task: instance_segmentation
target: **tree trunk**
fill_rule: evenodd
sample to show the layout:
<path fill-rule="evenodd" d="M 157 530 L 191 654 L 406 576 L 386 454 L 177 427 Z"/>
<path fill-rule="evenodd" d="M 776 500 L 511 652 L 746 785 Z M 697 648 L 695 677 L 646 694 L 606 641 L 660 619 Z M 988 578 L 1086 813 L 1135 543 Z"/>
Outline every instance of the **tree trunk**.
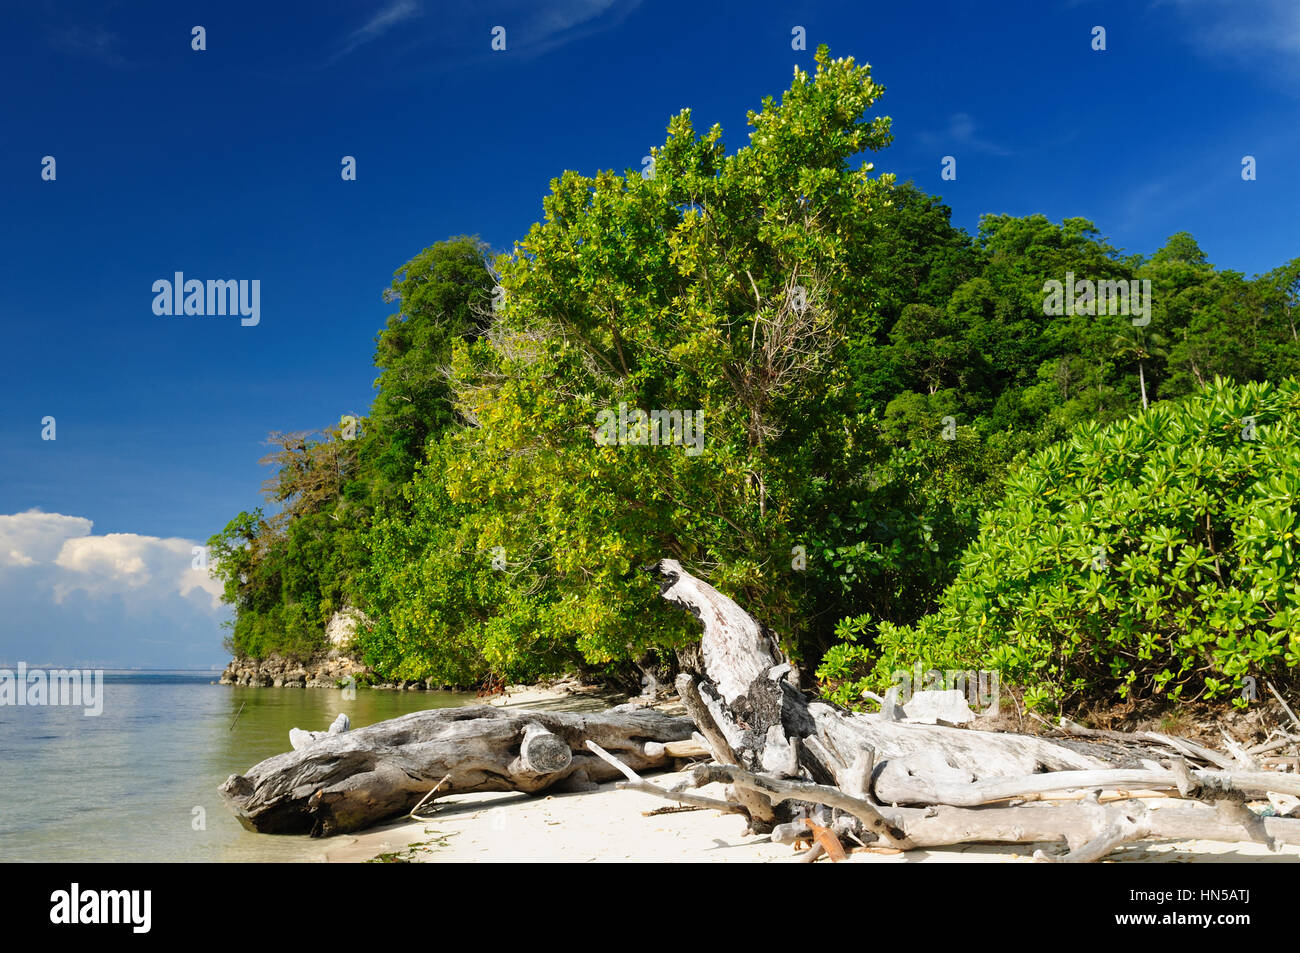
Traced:
<path fill-rule="evenodd" d="M 1300 792 L 1300 776 L 1233 768 L 1231 760 L 1175 737 L 1089 732 L 1090 737 L 1051 739 L 897 720 L 898 708 L 890 696 L 879 714 L 852 713 L 804 694 L 791 682 L 792 669 L 770 632 L 717 590 L 686 572 L 674 559 L 655 565 L 664 598 L 691 611 L 702 623 L 702 673 L 679 675 L 678 688 L 717 764 L 696 767 L 694 783 L 723 782 L 734 787 L 733 802 L 746 810 L 751 830 L 769 832 L 779 841 L 832 825 L 847 836 L 907 848 L 977 841 L 1064 841 L 1070 848 L 1069 861 L 1096 860 L 1124 842 L 1144 838 L 1196 837 L 1300 844 L 1300 820 L 1257 817 L 1243 802 L 1270 792 Z M 1150 811 L 1132 795 L 1136 787 L 1145 796 L 1180 796 L 1201 802 Z M 1189 770 L 1183 755 L 1210 762 L 1217 770 Z M 1052 794 L 1067 803 L 1016 803 Z M 1099 794 L 1111 790 L 1119 803 L 1101 804 Z"/>
<path fill-rule="evenodd" d="M 502 710 L 488 705 L 417 712 L 356 730 L 322 736 L 301 749 L 264 760 L 243 775 L 232 775 L 219 790 L 244 827 L 257 832 L 327 835 L 349 832 L 409 812 L 444 778 L 439 794 L 478 791 L 519 791 L 534 793 L 571 783 L 575 786 L 618 778 L 620 772 L 586 750 L 586 741 L 592 740 L 638 770 L 673 765 L 664 743 L 689 740 L 693 729 L 691 721 L 628 705 L 599 713 L 561 713 Z"/>
<path fill-rule="evenodd" d="M 770 632 L 715 588 L 687 573 L 675 559 L 658 562 L 662 597 L 691 611 L 705 626 L 701 641 L 702 678 L 678 677 L 683 701 L 719 763 L 783 778 L 807 777 L 821 784 L 842 784 L 861 751 L 874 752 L 874 778 L 908 776 L 913 767 L 952 782 L 1027 775 L 1046 770 L 1082 770 L 1108 768 L 1142 768 L 1142 754 L 1158 755 L 1158 750 L 1072 739 L 1053 741 L 1036 737 L 891 721 L 872 715 L 851 713 L 802 693 L 792 681 L 793 669 Z"/>

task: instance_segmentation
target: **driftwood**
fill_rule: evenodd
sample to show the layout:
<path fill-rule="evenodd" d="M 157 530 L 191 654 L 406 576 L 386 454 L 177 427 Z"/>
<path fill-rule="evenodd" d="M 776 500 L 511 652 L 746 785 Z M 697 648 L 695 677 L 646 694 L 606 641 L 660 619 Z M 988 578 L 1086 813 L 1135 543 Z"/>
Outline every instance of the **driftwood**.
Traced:
<path fill-rule="evenodd" d="M 328 736 L 344 733 L 350 730 L 350 720 L 346 714 L 340 713 L 326 731 L 309 731 L 297 728 L 291 729 L 289 734 L 292 750 L 301 750 Z"/>
<path fill-rule="evenodd" d="M 1188 739 L 1152 732 L 1121 732 L 1086 728 L 1063 717 L 1060 722 L 1061 729 L 1075 736 L 1091 738 L 1105 738 L 1125 743 L 1146 742 L 1167 746 L 1184 755 L 1200 758 L 1222 768 L 1231 768 L 1234 763 L 1233 758 L 1222 754 Z"/>
<path fill-rule="evenodd" d="M 1271 848 L 1300 843 L 1300 817 L 1262 816 L 1249 806 L 1257 802 L 1283 815 L 1300 809 L 1300 772 L 1264 770 L 1272 761 L 1257 756 L 1295 742 L 1289 734 L 1248 749 L 1225 737 L 1226 754 L 1195 741 L 1161 734 L 1096 731 L 1063 720 L 1059 738 L 966 729 L 968 709 L 952 691 L 899 703 L 897 688 L 885 693 L 879 714 L 852 713 L 807 694 L 772 632 L 728 598 L 669 559 L 655 565 L 663 597 L 695 614 L 704 629 L 698 650 L 684 654 L 676 686 L 689 720 L 630 705 L 597 714 L 515 711 L 486 707 L 430 710 L 350 731 L 343 717 L 326 732 L 294 730 L 292 751 L 267 760 L 223 783 L 220 791 L 245 827 L 262 832 L 332 835 L 411 813 L 436 795 L 481 791 L 583 790 L 604 779 L 687 806 L 739 814 L 753 831 L 769 833 L 775 842 L 810 844 L 801 860 L 842 859 L 855 845 L 897 851 L 984 841 L 1050 845 L 1034 854 L 1042 862 L 1091 862 L 1134 840 L 1202 839 L 1258 842 Z M 686 780 L 670 790 L 640 776 L 644 770 L 672 767 L 675 759 L 704 757 Z M 722 799 L 686 790 L 712 783 L 726 786 Z"/>
<path fill-rule="evenodd" d="M 666 789 L 646 781 L 628 766 L 619 761 L 594 742 L 588 739 L 586 746 L 595 754 L 625 776 L 627 780 L 618 784 L 620 788 L 640 791 L 680 802 L 682 804 L 699 808 L 712 808 L 725 813 L 744 813 L 743 807 L 735 803 L 693 794 L 675 789 Z"/>
<path fill-rule="evenodd" d="M 411 811 L 441 781 L 443 794 L 479 791 L 517 791 L 534 793 L 571 784 L 579 786 L 620 777 L 620 771 L 585 749 L 592 740 L 636 769 L 671 766 L 671 757 L 662 746 L 646 752 L 647 744 L 661 746 L 690 739 L 694 727 L 688 720 L 633 706 L 623 706 L 599 714 L 502 710 L 488 705 L 417 712 L 352 731 L 323 735 L 301 749 L 272 757 L 251 768 L 245 775 L 232 775 L 219 790 L 244 827 L 258 832 L 327 835 L 352 831 Z"/>
<path fill-rule="evenodd" d="M 655 565 L 663 598 L 692 612 L 704 626 L 696 665 L 677 679 L 679 693 L 716 762 L 693 769 L 693 784 L 724 783 L 748 817 L 749 827 L 783 843 L 819 838 L 806 860 L 821 854 L 828 829 L 847 846 L 852 842 L 904 849 L 975 842 L 1062 843 L 1069 853 L 1036 852 L 1039 861 L 1099 861 L 1118 846 L 1137 840 L 1200 839 L 1261 842 L 1275 849 L 1282 844 L 1300 844 L 1300 820 L 1259 816 L 1246 801 L 1293 796 L 1300 792 L 1300 775 L 1260 770 L 1250 752 L 1233 743 L 1226 754 L 1189 740 L 1154 733 L 1132 734 L 1096 731 L 1064 722 L 1068 737 L 1052 738 L 953 727 L 942 722 L 964 719 L 955 698 L 934 698 L 921 705 L 899 706 L 893 689 L 882 699 L 880 714 L 851 713 L 805 694 L 772 633 L 729 599 L 670 559 Z M 1132 796 L 1135 788 L 1142 795 L 1185 799 L 1152 806 Z M 1210 769 L 1189 767 L 1188 757 Z"/>

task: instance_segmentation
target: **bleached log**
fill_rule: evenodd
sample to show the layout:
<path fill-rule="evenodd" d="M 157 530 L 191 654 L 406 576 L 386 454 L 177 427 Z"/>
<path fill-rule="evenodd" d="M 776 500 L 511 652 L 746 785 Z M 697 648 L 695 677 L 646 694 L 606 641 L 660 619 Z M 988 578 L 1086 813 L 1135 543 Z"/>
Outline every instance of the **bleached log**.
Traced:
<path fill-rule="evenodd" d="M 739 764 L 733 745 L 733 740 L 738 744 L 742 738 L 739 729 L 732 725 L 719 699 L 711 691 L 707 697 L 700 692 L 697 678 L 688 673 L 681 673 L 676 677 L 675 685 L 684 708 L 698 728 L 698 733 L 705 739 L 713 757 L 721 763 Z"/>
<path fill-rule="evenodd" d="M 647 756 L 656 758 L 665 756 L 676 759 L 699 758 L 705 758 L 713 756 L 710 749 L 692 738 L 684 741 L 664 743 L 656 742 L 647 742 L 645 746 L 645 752 Z"/>
<path fill-rule="evenodd" d="M 1145 807 L 1139 802 L 1127 802 L 1122 808 L 1113 808 L 1106 813 L 1103 827 L 1091 839 L 1062 856 L 1054 856 L 1040 850 L 1033 853 L 1036 860 L 1049 862 L 1088 863 L 1100 860 L 1121 844 L 1144 838 L 1150 834 L 1150 826 Z"/>
<path fill-rule="evenodd" d="M 1111 790 L 1134 787 L 1175 791 L 1180 787 L 1174 770 L 1112 770 L 1060 771 L 1017 777 L 997 778 L 966 783 L 950 783 L 936 777 L 885 771 L 876 779 L 875 794 L 882 802 L 902 804 L 944 804 L 956 806 L 975 806 L 1018 797 L 1078 789 Z M 1300 793 L 1300 776 L 1269 772 L 1218 772 L 1197 770 L 1189 773 L 1197 789 L 1220 793 L 1231 792 L 1264 796 L 1270 791 L 1281 793 Z"/>
<path fill-rule="evenodd" d="M 730 722 L 729 716 L 712 693 L 711 685 L 707 688 L 709 698 L 713 703 L 712 707 L 698 687 L 698 679 L 688 673 L 678 674 L 675 684 L 684 707 L 707 742 L 715 760 L 724 765 L 740 765 L 739 758 L 718 721 Z M 767 799 L 750 791 L 737 789 L 736 798 L 744 808 L 749 821 L 748 830 L 760 833 L 768 832 L 777 821 L 776 815 Z M 741 731 L 733 725 L 732 734 L 739 740 Z"/>
<path fill-rule="evenodd" d="M 971 710 L 963 692 L 958 690 L 916 691 L 903 709 L 903 720 L 923 724 L 965 725 L 975 720 L 975 715 Z"/>
<path fill-rule="evenodd" d="M 567 743 L 538 723 L 531 722 L 525 726 L 520 746 L 520 755 L 508 766 L 508 772 L 513 776 L 554 774 L 567 768 L 572 760 L 572 752 Z"/>
<path fill-rule="evenodd" d="M 326 731 L 312 731 L 296 728 L 292 728 L 289 733 L 290 744 L 293 750 L 300 750 L 309 746 L 320 739 L 328 736 L 347 732 L 350 728 L 350 720 L 345 713 L 340 713 Z"/>
<path fill-rule="evenodd" d="M 324 835 L 353 831 L 388 818 L 406 814 L 445 776 L 444 795 L 476 791 L 518 791 L 537 793 L 583 777 L 597 783 L 619 777 L 620 772 L 586 750 L 585 741 L 593 740 L 637 770 L 671 765 L 669 757 L 651 758 L 645 754 L 646 741 L 671 742 L 689 739 L 693 727 L 689 721 L 644 708 L 622 707 L 599 713 L 513 711 L 488 705 L 420 711 L 341 734 L 328 735 L 303 749 L 275 756 L 256 765 L 244 775 L 232 775 L 219 790 L 244 827 L 261 832 Z"/>
<path fill-rule="evenodd" d="M 1239 769 L 1244 763 L 1189 740 L 1149 733 L 1138 736 L 1066 726 L 1075 737 L 1056 739 L 910 723 L 885 717 L 851 713 L 804 695 L 786 676 L 790 670 L 774 638 L 724 595 L 691 576 L 674 560 L 658 563 L 665 598 L 692 611 L 704 626 L 703 677 L 680 679 L 683 699 L 719 763 L 695 768 L 695 781 L 730 781 L 749 807 L 760 793 L 775 813 L 763 822 L 782 839 L 806 827 L 801 819 L 809 804 L 827 805 L 861 821 L 863 834 L 886 842 L 920 847 L 984 841 L 1065 841 L 1071 849 L 1066 861 L 1093 861 L 1131 839 L 1255 839 L 1271 843 L 1300 843 L 1300 821 L 1256 817 L 1239 804 L 1242 798 L 1262 793 L 1287 794 L 1300 787 L 1300 776 Z M 1135 798 L 1103 804 L 1097 790 L 1139 788 L 1146 794 L 1180 789 L 1172 764 L 1183 754 L 1226 770 L 1185 772 L 1184 793 L 1206 801 L 1145 811 Z M 1091 789 L 1084 800 L 1049 801 L 994 808 L 991 803 Z M 932 804 L 925 809 L 879 806 L 879 802 Z"/>
<path fill-rule="evenodd" d="M 1220 768 L 1227 769 L 1237 766 L 1232 758 L 1189 739 L 1153 732 L 1122 732 L 1110 730 L 1090 729 L 1076 723 L 1067 718 L 1061 717 L 1059 727 L 1075 737 L 1115 740 L 1129 745 L 1139 742 L 1168 746 L 1184 756 L 1191 757 L 1213 764 Z"/>
<path fill-rule="evenodd" d="M 719 763 L 736 765 L 757 774 L 780 764 L 783 776 L 801 776 L 831 786 L 863 749 L 873 749 L 878 774 L 887 761 L 924 751 L 938 752 L 953 769 L 972 771 L 976 778 L 1025 775 L 1050 770 L 1075 770 L 1141 766 L 1137 755 L 1107 743 L 1072 740 L 1055 741 L 1036 737 L 889 721 L 868 714 L 853 714 L 804 696 L 790 681 L 788 663 L 772 635 L 723 594 L 689 574 L 673 559 L 658 563 L 664 598 L 691 611 L 703 624 L 704 679 L 682 674 L 676 683 L 686 709 L 695 720 Z M 774 756 L 763 757 L 769 746 L 777 748 Z M 798 771 L 789 771 L 791 751 Z"/>
<path fill-rule="evenodd" d="M 852 796 L 866 798 L 872 793 L 872 780 L 875 762 L 875 753 L 873 748 L 865 748 L 857 754 L 853 762 L 842 777 L 837 776 L 839 787 Z"/>
<path fill-rule="evenodd" d="M 1289 795 L 1285 795 L 1269 792 L 1268 798 L 1277 815 L 1283 817 L 1300 817 L 1300 798 Z"/>
<path fill-rule="evenodd" d="M 770 631 L 746 612 L 707 583 L 684 571 L 676 560 L 664 559 L 658 565 L 658 571 L 667 583 L 660 588 L 663 598 L 688 610 L 699 618 L 704 629 L 700 647 L 707 673 L 727 705 L 734 705 L 741 696 L 747 693 L 755 680 L 766 675 L 773 668 L 788 662 Z"/>
<path fill-rule="evenodd" d="M 882 814 L 894 825 L 905 831 L 916 847 L 936 847 L 972 843 L 1049 843 L 1063 840 L 1075 849 L 1098 837 L 1107 828 L 1109 816 L 1093 801 L 1071 802 L 1038 802 L 1012 807 L 978 807 L 882 808 Z M 1147 809 L 1145 837 L 1152 840 L 1203 840 L 1234 842 L 1252 839 L 1248 830 L 1213 806 L 1193 801 L 1170 801 Z M 1277 844 L 1300 845 L 1300 820 L 1264 816 L 1264 831 Z"/>

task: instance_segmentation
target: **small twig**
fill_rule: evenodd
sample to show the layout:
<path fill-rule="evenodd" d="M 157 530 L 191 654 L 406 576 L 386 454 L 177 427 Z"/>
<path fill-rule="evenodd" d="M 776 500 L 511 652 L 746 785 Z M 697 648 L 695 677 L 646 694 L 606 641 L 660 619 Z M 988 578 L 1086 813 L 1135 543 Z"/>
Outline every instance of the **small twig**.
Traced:
<path fill-rule="evenodd" d="M 1300 719 L 1273 685 L 1270 681 L 1266 680 L 1266 684 L 1274 696 L 1282 706 L 1287 713 L 1299 729 L 1300 727 Z"/>
<path fill-rule="evenodd" d="M 1054 730 L 1062 730 L 1060 726 L 1054 725 L 1044 717 L 1033 711 L 1028 711 L 1027 714 L 1044 725 Z"/>
<path fill-rule="evenodd" d="M 585 745 L 600 758 L 619 770 L 629 780 L 616 784 L 619 789 L 635 790 L 697 807 L 714 809 L 726 813 L 747 814 L 741 805 L 731 802 L 683 792 L 672 791 L 644 780 L 635 771 L 598 745 L 594 741 L 588 740 Z"/>
<path fill-rule="evenodd" d="M 1247 751 L 1220 726 L 1219 730 L 1226 749 L 1240 767 L 1252 771 L 1259 770 L 1259 766 Z"/>
<path fill-rule="evenodd" d="M 415 812 L 419 810 L 438 790 L 445 781 L 452 776 L 448 773 L 431 789 L 411 811 L 408 815 L 410 818 L 421 821 L 428 821 L 433 819 L 429 818 L 419 817 Z"/>
<path fill-rule="evenodd" d="M 648 817 L 669 814 L 699 811 L 707 809 L 699 805 L 670 805 L 657 808 L 650 811 L 641 812 L 643 817 Z"/>
<path fill-rule="evenodd" d="M 229 730 L 232 732 L 247 702 L 243 702 L 240 707 L 231 725 Z"/>
<path fill-rule="evenodd" d="M 1254 755 L 1264 754 L 1292 744 L 1296 744 L 1300 740 L 1283 733 L 1282 737 L 1271 740 L 1252 747 L 1247 750 L 1249 754 Z"/>

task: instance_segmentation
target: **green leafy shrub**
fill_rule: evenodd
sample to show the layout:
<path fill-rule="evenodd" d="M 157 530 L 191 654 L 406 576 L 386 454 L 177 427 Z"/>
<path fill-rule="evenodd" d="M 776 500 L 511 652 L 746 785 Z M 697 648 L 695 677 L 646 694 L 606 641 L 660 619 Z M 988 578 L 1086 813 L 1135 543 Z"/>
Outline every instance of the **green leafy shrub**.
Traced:
<path fill-rule="evenodd" d="M 1037 706 L 1106 695 L 1215 698 L 1240 693 L 1246 678 L 1293 676 L 1300 663 L 1300 580 L 1297 576 L 1300 488 L 1300 382 L 1237 384 L 1219 380 L 1182 403 L 1164 402 L 1110 426 L 1084 425 L 1069 439 L 1039 452 L 1009 478 L 1004 501 L 984 517 L 978 539 L 963 555 L 958 575 L 937 610 L 910 627 L 879 626 L 872 651 L 854 642 L 827 659 L 818 675 L 838 683 L 887 685 L 890 673 L 921 661 L 925 667 L 991 668 L 1026 689 L 1026 703 Z"/>

